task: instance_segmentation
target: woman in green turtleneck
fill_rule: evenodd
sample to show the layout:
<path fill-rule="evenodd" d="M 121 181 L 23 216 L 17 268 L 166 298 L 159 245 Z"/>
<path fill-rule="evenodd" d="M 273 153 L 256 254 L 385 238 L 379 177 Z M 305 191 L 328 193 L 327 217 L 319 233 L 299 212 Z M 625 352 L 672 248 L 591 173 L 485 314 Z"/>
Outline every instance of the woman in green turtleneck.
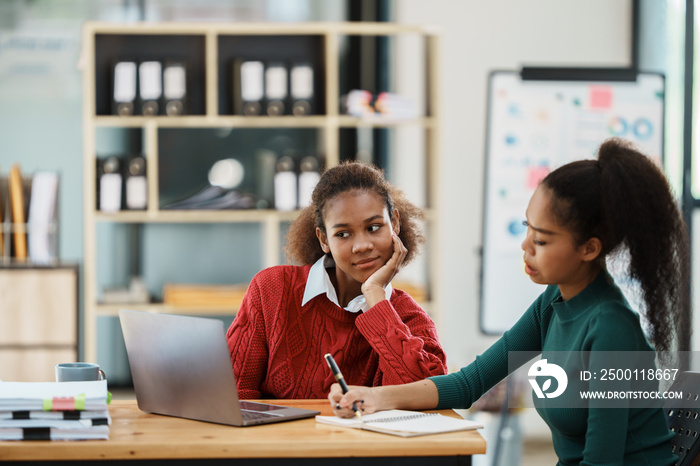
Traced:
<path fill-rule="evenodd" d="M 525 352 L 541 353 L 566 369 L 602 369 L 616 364 L 610 352 L 634 352 L 644 364 L 641 368 L 653 367 L 654 351 L 668 351 L 682 326 L 689 304 L 689 251 L 686 226 L 665 176 L 651 160 L 620 139 L 610 139 L 600 147 L 597 160 L 582 160 L 565 165 L 550 173 L 541 183 L 531 198 L 526 214 L 527 235 L 522 244 L 526 272 L 534 283 L 549 285 L 513 327 L 471 364 L 455 373 L 408 384 L 373 388 L 353 387 L 344 395 L 337 384 L 330 389 L 329 400 L 337 415 L 347 417 L 354 413 L 349 409 L 354 401 L 366 413 L 388 409 L 467 408 L 487 391 L 515 369 L 508 357 Z M 659 403 L 643 408 L 628 398 L 606 406 L 602 401 L 563 406 L 546 399 L 537 404 L 538 411 L 550 428 L 559 465 L 672 465 L 675 461 L 670 444 L 671 434 Z M 639 284 L 649 340 L 641 328 L 639 315 L 633 311 L 606 269 L 606 256 L 624 251 L 629 257 L 628 276 Z M 606 386 L 599 373 L 589 381 L 573 380 L 569 400 L 576 396 L 581 385 L 592 391 Z M 581 372 L 568 372 L 570 381 Z"/>

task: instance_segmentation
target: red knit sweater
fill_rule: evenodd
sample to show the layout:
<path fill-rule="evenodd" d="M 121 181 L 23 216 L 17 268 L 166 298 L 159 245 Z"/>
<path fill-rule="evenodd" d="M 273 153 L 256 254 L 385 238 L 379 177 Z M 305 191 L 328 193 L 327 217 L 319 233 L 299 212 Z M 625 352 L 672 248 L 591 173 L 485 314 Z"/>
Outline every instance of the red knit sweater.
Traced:
<path fill-rule="evenodd" d="M 327 353 L 332 353 L 348 384 L 371 386 L 398 384 L 421 380 L 427 377 L 446 374 L 446 357 L 438 341 L 434 322 L 407 293 L 394 289 L 389 301 L 384 300 L 363 313 L 350 313 L 330 301 L 325 294 L 318 295 L 301 307 L 306 282 L 311 265 L 303 266 L 277 266 L 260 271 L 251 281 L 239 311 L 227 333 L 227 337 L 240 399 L 272 398 L 283 399 L 321 399 L 327 397 L 331 384 L 335 381 L 323 357 Z"/>

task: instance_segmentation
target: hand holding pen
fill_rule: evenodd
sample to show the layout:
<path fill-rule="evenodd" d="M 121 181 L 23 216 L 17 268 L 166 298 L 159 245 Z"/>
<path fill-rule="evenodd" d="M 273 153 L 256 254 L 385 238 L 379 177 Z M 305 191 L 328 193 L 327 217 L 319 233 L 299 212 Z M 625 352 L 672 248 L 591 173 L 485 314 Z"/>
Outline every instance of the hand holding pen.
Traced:
<path fill-rule="evenodd" d="M 331 354 L 327 353 L 325 356 L 326 361 L 330 368 L 336 380 L 342 389 L 343 393 L 347 393 L 349 389 L 340 370 Z M 360 412 L 357 407 L 355 403 L 352 404 L 352 409 L 357 417 L 361 420 L 362 418 Z"/>

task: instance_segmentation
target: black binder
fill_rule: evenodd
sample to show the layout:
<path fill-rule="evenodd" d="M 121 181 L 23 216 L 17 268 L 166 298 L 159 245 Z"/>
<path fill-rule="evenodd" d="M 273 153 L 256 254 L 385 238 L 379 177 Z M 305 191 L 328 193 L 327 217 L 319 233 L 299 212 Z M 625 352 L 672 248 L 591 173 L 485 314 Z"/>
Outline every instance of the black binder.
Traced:
<path fill-rule="evenodd" d="M 140 155 L 134 155 L 129 158 L 127 162 L 124 177 L 125 205 L 128 210 L 142 210 L 147 208 L 148 191 L 146 175 L 146 161 L 144 157 Z"/>
<path fill-rule="evenodd" d="M 137 64 L 133 61 L 119 61 L 113 66 L 112 75 L 113 79 L 112 94 L 112 108 L 113 114 L 121 116 L 130 116 L 135 114 L 134 101 L 135 103 L 137 92 Z"/>
<path fill-rule="evenodd" d="M 291 109 L 291 113 L 296 116 L 303 116 L 310 115 L 315 113 L 314 84 L 314 71 L 311 65 L 307 63 L 299 63 L 291 66 L 290 77 L 290 87 Z"/>
<path fill-rule="evenodd" d="M 145 116 L 154 116 L 161 114 L 161 105 L 163 85 L 162 80 L 162 64 L 158 61 L 144 61 L 139 64 L 139 98 L 141 114 Z"/>
<path fill-rule="evenodd" d="M 286 65 L 281 62 L 271 62 L 267 64 L 265 71 L 265 86 L 266 114 L 269 116 L 279 116 L 284 115 L 289 107 L 288 103 L 289 87 L 288 71 Z"/>
<path fill-rule="evenodd" d="M 163 71 L 163 89 L 164 111 L 167 116 L 177 116 L 187 114 L 187 70 L 186 63 L 181 61 L 169 61 L 165 63 Z"/>
<path fill-rule="evenodd" d="M 236 59 L 233 63 L 233 104 L 234 114 L 253 116 L 262 114 L 262 107 L 264 95 L 264 65 L 262 61 Z"/>
<path fill-rule="evenodd" d="M 120 210 L 122 206 L 123 188 L 121 166 L 121 162 L 119 158 L 115 156 L 110 156 L 102 161 L 98 159 L 98 171 L 99 175 L 98 186 L 98 194 L 99 210 L 106 212 L 116 212 Z"/>

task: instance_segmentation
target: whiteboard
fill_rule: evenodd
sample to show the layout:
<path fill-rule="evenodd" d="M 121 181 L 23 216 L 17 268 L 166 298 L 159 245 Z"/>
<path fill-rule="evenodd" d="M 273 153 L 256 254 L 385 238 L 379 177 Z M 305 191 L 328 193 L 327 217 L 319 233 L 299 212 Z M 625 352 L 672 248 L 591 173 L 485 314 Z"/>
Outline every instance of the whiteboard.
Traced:
<path fill-rule="evenodd" d="M 538 183 L 550 171 L 570 161 L 595 157 L 598 146 L 608 137 L 615 136 L 630 140 L 644 153 L 661 163 L 663 150 L 664 79 L 662 75 L 653 73 L 638 73 L 636 81 L 523 80 L 517 71 L 495 71 L 489 76 L 488 113 L 482 243 L 480 326 L 484 334 L 501 334 L 513 325 L 545 287 L 533 283 L 525 273 L 521 245 L 525 235 L 523 223 L 528 202 Z"/>

